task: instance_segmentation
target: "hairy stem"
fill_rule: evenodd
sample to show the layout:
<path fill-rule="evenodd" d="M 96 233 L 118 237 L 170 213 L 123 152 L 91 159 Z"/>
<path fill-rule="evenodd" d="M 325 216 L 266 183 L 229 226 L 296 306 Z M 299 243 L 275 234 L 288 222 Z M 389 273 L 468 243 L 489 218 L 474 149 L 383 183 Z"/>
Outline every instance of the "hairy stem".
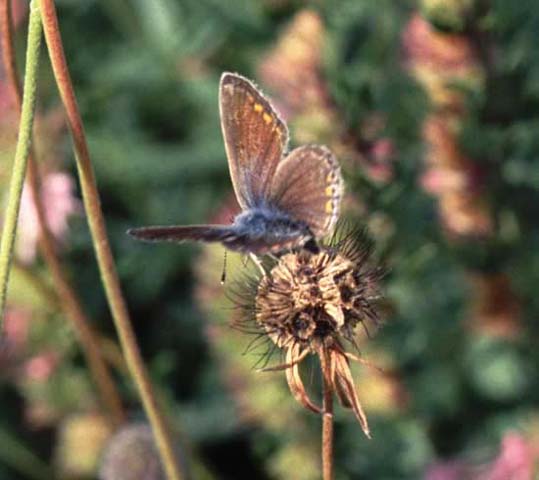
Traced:
<path fill-rule="evenodd" d="M 55 242 L 47 223 L 44 206 L 40 193 L 39 173 L 33 149 L 30 148 L 28 159 L 28 183 L 36 210 L 40 231 L 39 246 L 44 260 L 51 274 L 55 289 L 60 300 L 59 305 L 63 310 L 67 319 L 71 322 L 80 342 L 93 379 L 97 387 L 102 404 L 107 410 L 114 425 L 118 426 L 123 423 L 124 415 L 120 396 L 113 381 L 110 373 L 100 352 L 99 342 L 96 335 L 91 328 L 90 320 L 86 315 L 79 299 L 69 281 L 68 276 L 62 266 L 55 249 Z M 13 44 L 13 31 L 10 10 L 10 0 L 0 0 L 0 36 L 3 61 L 8 81 L 17 106 L 20 110 L 22 106 L 22 95 L 19 81 Z"/>
<path fill-rule="evenodd" d="M 333 389 L 333 382 L 330 363 L 327 353 L 323 347 L 319 354 L 322 373 L 323 391 L 322 431 L 322 458 L 323 480 L 333 480 Z"/>
<path fill-rule="evenodd" d="M 82 123 L 65 57 L 55 6 L 53 0 L 39 0 L 43 14 L 43 23 L 46 40 L 55 78 L 68 119 L 68 124 L 74 143 L 75 155 L 84 203 L 97 260 L 110 309 L 129 370 L 139 391 L 146 412 L 154 433 L 156 442 L 169 480 L 178 480 L 182 478 L 175 456 L 172 440 L 163 416 L 158 407 L 152 385 L 134 335 L 125 301 L 123 297 L 107 235 L 95 178 Z"/>
<path fill-rule="evenodd" d="M 36 3 L 33 0 L 30 4 L 30 12 L 24 83 L 24 91 L 18 137 L 12 173 L 10 182 L 7 207 L 5 213 L 0 248 L 0 332 L 2 331 L 10 269 L 12 260 L 16 231 L 23 187 L 31 141 L 35 107 L 38 65 L 42 31 L 41 27 L 40 12 Z"/>

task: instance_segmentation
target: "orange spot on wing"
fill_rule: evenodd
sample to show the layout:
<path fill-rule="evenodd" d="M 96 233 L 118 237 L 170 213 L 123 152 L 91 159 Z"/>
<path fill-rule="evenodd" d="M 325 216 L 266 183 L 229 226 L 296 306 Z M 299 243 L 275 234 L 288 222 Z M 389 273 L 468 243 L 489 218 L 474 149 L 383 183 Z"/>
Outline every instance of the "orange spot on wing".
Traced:
<path fill-rule="evenodd" d="M 334 209 L 333 205 L 333 201 L 332 200 L 328 200 L 326 203 L 325 208 L 326 213 L 333 213 Z"/>
<path fill-rule="evenodd" d="M 263 110 L 263 106 L 261 104 L 257 103 L 254 106 L 254 111 L 257 112 L 262 112 Z"/>
<path fill-rule="evenodd" d="M 263 119 L 265 123 L 270 124 L 272 122 L 272 118 L 270 114 L 264 113 L 263 115 Z"/>

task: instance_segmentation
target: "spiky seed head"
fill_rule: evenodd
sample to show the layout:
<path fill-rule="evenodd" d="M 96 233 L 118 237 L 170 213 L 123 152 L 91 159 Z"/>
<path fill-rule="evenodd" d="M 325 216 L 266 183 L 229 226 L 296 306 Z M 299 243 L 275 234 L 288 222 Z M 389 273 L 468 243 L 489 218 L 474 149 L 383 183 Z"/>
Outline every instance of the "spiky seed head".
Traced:
<path fill-rule="evenodd" d="M 268 274 L 261 279 L 257 289 L 255 303 L 256 321 L 279 347 L 285 347 L 293 343 L 297 343 L 304 347 L 316 345 L 323 345 L 332 340 L 342 338 L 351 339 L 356 325 L 367 320 L 377 321 L 377 314 L 372 301 L 379 297 L 377 282 L 381 272 L 379 268 L 372 268 L 367 265 L 370 248 L 370 244 L 351 244 L 358 239 L 348 236 L 336 245 L 324 246 L 316 254 L 306 250 L 295 251 L 282 256 Z"/>

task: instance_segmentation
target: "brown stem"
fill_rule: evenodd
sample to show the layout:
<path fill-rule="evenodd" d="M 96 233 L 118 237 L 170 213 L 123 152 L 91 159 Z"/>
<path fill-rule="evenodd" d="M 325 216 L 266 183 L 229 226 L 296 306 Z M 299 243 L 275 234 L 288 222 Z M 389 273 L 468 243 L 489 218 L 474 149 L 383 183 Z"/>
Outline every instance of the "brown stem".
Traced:
<path fill-rule="evenodd" d="M 139 391 L 143 405 L 150 421 L 161 457 L 169 480 L 180 480 L 182 476 L 178 467 L 170 433 L 157 403 L 151 382 L 139 349 L 136 340 L 120 285 L 106 231 L 104 219 L 100 205 L 100 200 L 83 126 L 75 96 L 64 52 L 55 6 L 53 0 L 40 0 L 44 31 L 55 78 L 68 120 L 68 124 L 74 143 L 75 155 L 84 204 L 94 247 L 106 295 L 128 368 Z"/>
<path fill-rule="evenodd" d="M 323 391 L 322 431 L 322 458 L 323 480 L 333 480 L 333 394 L 334 387 L 333 385 L 332 370 L 326 349 L 320 348 L 319 355 L 322 373 Z"/>
<path fill-rule="evenodd" d="M 56 253 L 54 240 L 47 223 L 44 207 L 40 193 L 39 173 L 34 153 L 31 149 L 28 161 L 28 180 L 40 227 L 39 247 L 45 262 L 50 272 L 62 307 L 66 316 L 71 322 L 80 342 L 93 379 L 97 387 L 102 403 L 109 413 L 114 426 L 122 425 L 124 419 L 124 415 L 120 397 L 107 367 L 100 353 L 97 337 L 90 327 L 90 321 L 86 316 L 77 295 L 72 287 Z M 0 0 L 0 38 L 2 50 L 2 58 L 9 84 L 19 113 L 22 105 L 22 97 L 21 86 L 17 70 L 15 54 L 13 44 L 13 27 L 10 8 L 10 0 Z"/>

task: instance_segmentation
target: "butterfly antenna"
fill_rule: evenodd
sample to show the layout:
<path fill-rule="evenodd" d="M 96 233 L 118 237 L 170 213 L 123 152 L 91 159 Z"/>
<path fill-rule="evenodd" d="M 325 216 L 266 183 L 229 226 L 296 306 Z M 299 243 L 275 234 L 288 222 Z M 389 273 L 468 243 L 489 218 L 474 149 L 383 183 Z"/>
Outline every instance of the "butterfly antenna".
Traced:
<path fill-rule="evenodd" d="M 225 248 L 224 252 L 223 267 L 221 278 L 221 285 L 225 285 L 224 284 L 226 280 L 226 276 L 227 258 L 227 251 Z"/>

